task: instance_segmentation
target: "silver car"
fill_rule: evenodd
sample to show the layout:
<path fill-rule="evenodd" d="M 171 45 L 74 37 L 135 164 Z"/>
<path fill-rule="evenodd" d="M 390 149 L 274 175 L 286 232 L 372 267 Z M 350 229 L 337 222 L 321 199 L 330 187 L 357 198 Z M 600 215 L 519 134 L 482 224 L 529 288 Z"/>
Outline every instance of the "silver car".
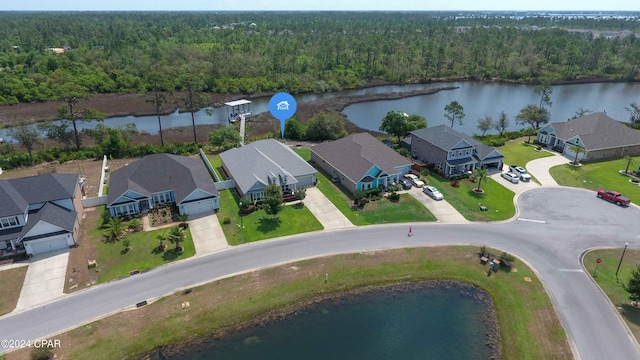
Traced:
<path fill-rule="evenodd" d="M 501 173 L 501 176 L 507 180 L 515 184 L 519 182 L 519 176 L 511 172 L 509 172 L 505 171 Z"/>
<path fill-rule="evenodd" d="M 423 192 L 435 200 L 443 200 L 443 195 L 438 189 L 433 186 L 429 185 L 423 187 Z"/>

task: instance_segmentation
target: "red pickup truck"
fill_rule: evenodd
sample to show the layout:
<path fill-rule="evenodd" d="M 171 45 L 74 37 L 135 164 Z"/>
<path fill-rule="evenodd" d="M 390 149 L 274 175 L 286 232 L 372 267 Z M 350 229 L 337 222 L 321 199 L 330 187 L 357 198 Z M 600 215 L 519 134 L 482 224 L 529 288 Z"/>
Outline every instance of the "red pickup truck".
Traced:
<path fill-rule="evenodd" d="M 626 206 L 630 204 L 630 199 L 626 197 L 622 196 L 622 194 L 618 192 L 614 191 L 603 190 L 599 190 L 597 193 L 597 197 L 614 203 L 619 206 Z"/>

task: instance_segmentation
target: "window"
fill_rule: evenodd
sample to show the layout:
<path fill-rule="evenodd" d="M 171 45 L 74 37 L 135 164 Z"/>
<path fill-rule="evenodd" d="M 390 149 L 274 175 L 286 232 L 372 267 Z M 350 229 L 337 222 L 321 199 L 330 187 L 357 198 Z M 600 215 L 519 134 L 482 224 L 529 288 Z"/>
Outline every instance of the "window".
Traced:
<path fill-rule="evenodd" d="M 171 193 L 169 192 L 163 192 L 165 193 L 161 193 L 153 194 L 153 200 L 154 204 L 160 204 L 172 202 L 171 197 Z"/>
<path fill-rule="evenodd" d="M 0 221 L 0 229 L 4 228 L 8 228 L 17 226 L 19 224 L 16 216 L 12 216 L 10 217 L 1 218 Z"/>

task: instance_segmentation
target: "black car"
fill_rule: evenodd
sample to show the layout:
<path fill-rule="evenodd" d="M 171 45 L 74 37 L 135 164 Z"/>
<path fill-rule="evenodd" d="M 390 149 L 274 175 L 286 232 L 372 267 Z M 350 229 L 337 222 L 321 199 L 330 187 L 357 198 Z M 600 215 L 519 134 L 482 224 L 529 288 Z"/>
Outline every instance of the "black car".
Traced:
<path fill-rule="evenodd" d="M 406 179 L 402 178 L 400 179 L 399 180 L 399 184 L 402 185 L 402 186 L 404 190 L 408 190 L 412 188 L 412 185 L 410 181 Z"/>

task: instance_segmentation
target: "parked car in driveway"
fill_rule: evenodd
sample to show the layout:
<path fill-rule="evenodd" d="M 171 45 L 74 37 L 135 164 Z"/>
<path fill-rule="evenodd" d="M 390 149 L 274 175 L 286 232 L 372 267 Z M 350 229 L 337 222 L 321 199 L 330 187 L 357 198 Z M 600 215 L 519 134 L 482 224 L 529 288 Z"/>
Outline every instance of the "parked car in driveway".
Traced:
<path fill-rule="evenodd" d="M 525 168 L 518 166 L 514 165 L 510 165 L 508 169 L 509 169 L 509 172 L 513 173 L 519 176 L 519 179 L 524 182 L 527 182 L 531 180 L 531 176 L 530 175 Z"/>
<path fill-rule="evenodd" d="M 505 171 L 503 171 L 500 176 L 511 182 L 515 184 L 519 182 L 519 176 L 511 172 Z"/>
<path fill-rule="evenodd" d="M 438 189 L 433 186 L 429 185 L 423 187 L 423 192 L 435 200 L 443 200 L 444 196 L 443 195 Z"/>
<path fill-rule="evenodd" d="M 402 178 L 400 179 L 399 180 L 399 184 L 402 186 L 404 190 L 408 190 L 412 188 L 413 185 L 412 184 L 408 179 Z"/>
<path fill-rule="evenodd" d="M 419 188 L 423 187 L 424 186 L 424 182 L 419 179 L 416 175 L 412 174 L 405 174 L 404 177 L 408 180 L 415 186 Z"/>

